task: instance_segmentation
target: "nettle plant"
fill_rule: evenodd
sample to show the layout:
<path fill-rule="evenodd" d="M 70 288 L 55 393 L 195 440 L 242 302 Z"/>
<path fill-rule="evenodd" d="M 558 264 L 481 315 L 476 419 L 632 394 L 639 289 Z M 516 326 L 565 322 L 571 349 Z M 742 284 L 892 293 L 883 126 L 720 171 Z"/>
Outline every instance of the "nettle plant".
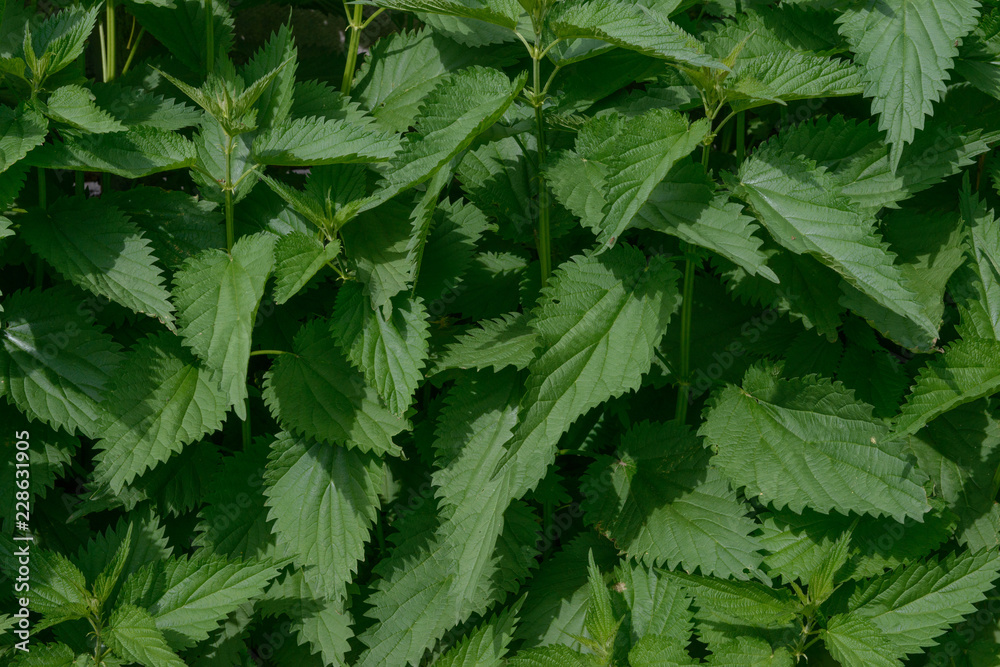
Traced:
<path fill-rule="evenodd" d="M 1000 3 L 993 1 L 391 0 L 338 7 L 302 2 L 291 8 L 197 0 L 133 0 L 55 7 L 6 1 L 0 21 L 0 386 L 4 449 L 0 550 L 6 589 L 18 575 L 15 536 L 30 532 L 30 653 L 15 647 L 17 595 L 2 598 L 0 656 L 14 665 L 230 665 L 793 666 L 995 666 L 1000 660 L 1000 418 L 993 394 L 1000 391 L 1000 162 Z M 30 431 L 30 520 L 15 519 L 15 435 Z"/>

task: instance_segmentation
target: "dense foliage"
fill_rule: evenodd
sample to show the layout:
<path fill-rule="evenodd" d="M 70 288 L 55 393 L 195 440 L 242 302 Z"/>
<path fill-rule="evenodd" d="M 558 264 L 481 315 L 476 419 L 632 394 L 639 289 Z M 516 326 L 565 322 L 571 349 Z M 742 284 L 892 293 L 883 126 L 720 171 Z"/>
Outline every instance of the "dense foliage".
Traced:
<path fill-rule="evenodd" d="M 994 666 L 1000 664 L 1000 405 L 1000 160 L 1000 2 L 983 0 L 378 0 L 374 6 L 299 0 L 292 7 L 216 0 L 104 0 L 104 4 L 5 1 L 0 19 L 0 366 L 2 662 L 27 666 L 578 666 Z M 30 612 L 30 642 L 16 636 L 25 603 Z"/>

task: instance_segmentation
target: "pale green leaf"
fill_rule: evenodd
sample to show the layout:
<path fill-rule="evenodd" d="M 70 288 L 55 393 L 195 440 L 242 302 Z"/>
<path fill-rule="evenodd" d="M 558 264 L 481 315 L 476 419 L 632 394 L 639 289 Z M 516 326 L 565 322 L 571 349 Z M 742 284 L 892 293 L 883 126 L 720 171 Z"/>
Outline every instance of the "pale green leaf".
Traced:
<path fill-rule="evenodd" d="M 781 508 L 786 506 L 799 513 L 805 506 L 825 513 L 831 510 L 892 517 L 901 522 L 905 516 L 919 519 L 930 507 L 922 483 L 925 478 L 904 457 L 898 442 L 893 442 L 887 424 L 872 416 L 872 407 L 860 401 L 841 384 L 812 376 L 801 379 L 781 379 L 776 367 L 765 365 L 749 369 L 740 388 L 730 385 L 715 397 L 700 432 L 716 453 L 713 461 L 737 486 L 746 487 L 746 493 Z"/>
<path fill-rule="evenodd" d="M 970 339 L 957 341 L 948 346 L 944 353 L 929 361 L 921 370 L 902 410 L 894 429 L 901 434 L 913 434 L 934 418 L 964 404 L 992 394 L 1000 390 L 1000 341 Z"/>
<path fill-rule="evenodd" d="M 367 451 L 397 455 L 401 451 L 391 438 L 408 427 L 406 421 L 383 408 L 376 392 L 365 384 L 363 376 L 352 368 L 329 333 L 329 323 L 323 320 L 313 320 L 298 331 L 293 346 L 294 354 L 279 355 L 265 379 L 264 398 L 277 421 L 290 431 L 328 443 L 354 447 Z"/>
<path fill-rule="evenodd" d="M 872 98 L 872 112 L 879 115 L 879 128 L 886 132 L 891 146 L 890 163 L 894 170 L 899 163 L 904 145 L 912 141 L 916 131 L 923 128 L 925 117 L 933 113 L 933 104 L 940 100 L 958 51 L 958 42 L 975 28 L 980 3 L 976 0 L 869 0 L 861 5 L 847 8 L 838 20 L 841 33 L 847 38 L 864 72 L 865 96 Z"/>
<path fill-rule="evenodd" d="M 167 643 L 155 620 L 148 611 L 130 604 L 124 604 L 115 609 L 108 620 L 103 638 L 111 649 L 128 661 L 151 667 L 184 667 L 185 664 L 170 647 Z"/>
<path fill-rule="evenodd" d="M 100 404 L 123 359 L 120 346 L 93 324 L 88 316 L 94 312 L 87 307 L 93 301 L 64 289 L 17 292 L 4 300 L 3 328 L 0 332 L 3 348 L 0 352 L 0 369 L 7 399 L 24 413 L 73 434 L 78 431 L 90 437 L 100 437 L 101 429 L 97 427 L 105 410 Z"/>
<path fill-rule="evenodd" d="M 293 232 L 279 238 L 274 248 L 275 262 L 274 270 L 275 280 L 275 303 L 282 304 L 300 291 L 321 269 L 337 257 L 341 247 L 339 241 L 334 240 L 325 245 L 316 238 L 300 232 Z"/>
<path fill-rule="evenodd" d="M 274 261 L 274 239 L 272 235 L 258 234 L 240 238 L 229 253 L 222 250 L 210 249 L 185 262 L 175 276 L 174 296 L 177 305 L 179 332 L 185 342 L 204 363 L 207 368 L 219 372 L 222 391 L 241 419 L 245 418 L 246 380 L 254 318 Z"/>
<path fill-rule="evenodd" d="M 110 173 L 124 178 L 135 179 L 164 171 L 180 169 L 193 166 L 196 159 L 195 145 L 181 135 L 146 126 L 135 126 L 126 131 L 95 135 L 89 134 L 47 144 L 32 152 L 27 162 L 36 167 Z"/>
<path fill-rule="evenodd" d="M 117 132 L 124 130 L 125 126 L 107 112 L 95 105 L 95 96 L 87 89 L 77 85 L 67 85 L 59 88 L 52 92 L 46 101 L 46 112 L 50 118 L 67 124 L 77 129 L 93 133 Z"/>
<path fill-rule="evenodd" d="M 174 316 L 161 268 L 157 264 L 149 242 L 127 215 L 102 199 L 63 198 L 46 209 L 37 209 L 24 219 L 20 235 L 35 252 L 70 281 L 100 297 L 105 297 L 122 305 L 137 313 L 151 315 L 172 327 Z"/>
<path fill-rule="evenodd" d="M 321 595 L 335 600 L 346 597 L 346 589 L 365 553 L 365 545 L 379 509 L 378 491 L 382 486 L 382 469 L 378 461 L 353 449 L 312 441 L 282 433 L 273 444 L 266 471 L 264 492 L 281 553 L 291 558 Z"/>
<path fill-rule="evenodd" d="M 390 310 L 386 307 L 373 309 L 358 283 L 343 285 L 338 292 L 330 330 L 352 364 L 364 374 L 368 384 L 375 388 L 392 412 L 402 414 L 409 407 L 418 384 L 423 377 L 422 371 L 428 355 L 429 326 L 425 307 L 419 299 L 395 299 Z"/>
<path fill-rule="evenodd" d="M 739 501 L 727 482 L 708 462 L 711 454 L 691 431 L 678 425 L 643 422 L 632 428 L 623 438 L 613 457 L 602 457 L 592 467 L 584 482 L 596 492 L 582 505 L 589 523 L 594 524 L 627 555 L 653 565 L 675 568 L 680 564 L 687 571 L 701 570 L 702 574 L 743 579 L 758 571 L 761 560 L 759 542 L 750 536 L 756 525 L 746 516 L 748 508 Z M 603 486 L 600 481 L 610 474 L 610 486 Z"/>
<path fill-rule="evenodd" d="M 101 425 L 95 476 L 117 494 L 139 474 L 164 461 L 187 445 L 220 427 L 229 405 L 228 397 L 219 390 L 220 375 L 201 366 L 191 354 L 182 347 L 180 338 L 169 334 L 157 334 L 142 339 L 135 345 L 116 374 L 114 385 L 104 405 L 107 411 Z"/>

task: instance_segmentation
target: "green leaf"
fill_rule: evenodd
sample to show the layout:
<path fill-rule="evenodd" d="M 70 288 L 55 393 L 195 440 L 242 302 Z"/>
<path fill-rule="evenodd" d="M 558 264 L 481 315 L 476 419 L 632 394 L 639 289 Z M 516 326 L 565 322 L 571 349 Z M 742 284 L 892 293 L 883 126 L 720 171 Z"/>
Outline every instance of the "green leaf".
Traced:
<path fill-rule="evenodd" d="M 169 646 L 151 614 L 144 609 L 125 603 L 111 613 L 103 638 L 111 649 L 126 660 L 148 666 L 183 667 L 185 664 Z"/>
<path fill-rule="evenodd" d="M 758 571 L 761 561 L 759 542 L 750 536 L 755 529 L 755 523 L 747 517 L 747 508 L 739 501 L 727 482 L 708 462 L 711 455 L 689 429 L 677 425 L 642 422 L 628 431 L 613 457 L 602 457 L 594 464 L 584 482 L 594 492 L 583 505 L 587 520 L 595 525 L 627 555 L 653 565 L 675 569 L 680 563 L 688 572 L 699 568 L 703 574 L 744 579 Z M 600 484 L 608 475 L 610 486 Z"/>
<path fill-rule="evenodd" d="M 282 432 L 273 444 L 266 471 L 264 494 L 281 552 L 291 558 L 322 596 L 334 599 L 346 598 L 346 589 L 365 553 L 365 545 L 379 509 L 378 491 L 383 483 L 381 466 L 378 461 L 353 449 L 311 441 Z"/>
<path fill-rule="evenodd" d="M 957 341 L 948 346 L 944 353 L 929 361 L 921 370 L 902 410 L 894 429 L 901 434 L 913 434 L 934 418 L 964 404 L 995 393 L 1000 387 L 1000 342 L 992 340 L 982 340 L 970 339 Z"/>
<path fill-rule="evenodd" d="M 138 475 L 180 451 L 186 446 L 220 427 L 229 405 L 228 397 L 219 390 L 220 375 L 199 365 L 192 355 L 182 347 L 180 338 L 169 334 L 156 334 L 142 339 L 135 345 L 116 374 L 114 385 L 105 403 L 107 412 L 100 429 L 103 439 L 99 441 L 95 476 L 117 494 Z"/>
<path fill-rule="evenodd" d="M 30 31 L 34 56 L 39 60 L 45 60 L 44 75 L 52 75 L 69 65 L 83 52 L 85 42 L 92 32 L 100 6 L 88 8 L 75 5 L 51 15 L 38 26 Z M 40 85 L 42 81 L 35 81 Z"/>
<path fill-rule="evenodd" d="M 595 664 L 589 655 L 579 652 L 565 645 L 556 644 L 538 648 L 532 648 L 520 651 L 512 657 L 506 663 L 508 667 L 591 667 Z M 669 662 L 665 667 L 670 667 Z"/>
<path fill-rule="evenodd" d="M 191 557 L 184 556 L 176 559 L 155 561 L 147 565 L 126 583 L 121 596 L 126 603 L 147 609 L 171 648 L 178 650 L 190 647 L 203 640 L 218 627 L 218 623 L 241 604 L 260 595 L 267 585 L 278 573 L 275 564 L 264 561 L 229 561 L 220 557 L 208 555 L 198 555 Z"/>
<path fill-rule="evenodd" d="M 602 648 L 609 649 L 613 643 L 622 619 L 616 616 L 612 608 L 610 591 L 604 581 L 604 576 L 596 564 L 592 552 L 588 556 L 588 587 L 590 591 L 590 597 L 585 622 L 585 626 L 590 638 Z"/>
<path fill-rule="evenodd" d="M 903 275 L 903 285 L 916 294 L 920 309 L 926 318 L 939 327 L 943 321 L 945 292 L 949 278 L 963 262 L 961 223 L 957 214 L 925 213 L 908 208 L 891 212 L 883 219 L 882 229 L 893 250 L 897 255 L 897 263 Z M 924 337 L 919 326 L 852 288 L 842 285 L 842 303 L 866 319 L 877 330 L 896 340 L 918 340 Z M 894 412 L 899 400 L 894 395 L 890 412 Z"/>
<path fill-rule="evenodd" d="M 0 172 L 4 172 L 22 159 L 34 148 L 44 142 L 48 128 L 48 123 L 42 115 L 33 109 L 28 109 L 23 104 L 14 109 L 6 106 L 0 106 Z"/>
<path fill-rule="evenodd" d="M 937 337 L 937 328 L 922 309 L 916 294 L 906 286 L 902 271 L 874 228 L 875 220 L 859 214 L 846 198 L 839 195 L 832 178 L 805 159 L 782 151 L 776 146 L 769 146 L 757 151 L 741 166 L 736 194 L 747 201 L 760 221 L 780 244 L 797 254 L 811 254 L 836 271 L 851 285 L 885 308 L 912 322 L 920 334 L 919 338 L 898 341 L 909 347 L 927 350 Z"/>
<path fill-rule="evenodd" d="M 549 25 L 557 38 L 564 39 L 594 39 L 603 41 L 615 46 L 637 51 L 646 55 L 666 59 L 696 67 L 726 69 L 724 65 L 711 56 L 706 54 L 702 45 L 693 37 L 659 13 L 649 10 L 641 4 L 620 0 L 593 0 L 589 2 L 555 4 L 549 18 Z"/>
<path fill-rule="evenodd" d="M 100 297 L 106 297 L 137 313 L 150 315 L 173 327 L 173 309 L 164 285 L 164 279 L 149 242 L 134 223 L 123 212 L 101 199 L 63 198 L 46 209 L 37 209 L 24 218 L 21 235 L 33 251 L 74 284 Z"/>
<path fill-rule="evenodd" d="M 58 552 L 37 550 L 29 546 L 31 571 L 30 592 L 31 612 L 43 614 L 44 620 L 33 624 L 33 630 L 38 631 L 56 624 L 86 617 L 90 612 L 90 597 L 83 574 L 68 558 Z M 19 548 L 27 543 L 18 543 Z"/>
<path fill-rule="evenodd" d="M 729 200 L 728 195 L 716 193 L 715 185 L 699 165 L 682 162 L 674 168 L 664 181 L 655 187 L 648 197 L 645 204 L 637 213 L 634 222 L 637 227 L 656 230 L 717 253 L 736 264 L 752 275 L 758 275 L 775 283 L 779 282 L 778 276 L 766 265 L 767 257 L 760 249 L 762 241 L 753 234 L 758 228 L 751 217 L 744 215 L 742 206 Z"/>
<path fill-rule="evenodd" d="M 497 319 L 480 321 L 477 328 L 468 330 L 447 347 L 434 366 L 433 371 L 438 372 L 452 368 L 461 369 L 473 368 L 480 369 L 492 368 L 499 370 L 507 366 L 513 366 L 520 370 L 526 368 L 535 358 L 537 349 L 541 343 L 540 337 L 528 324 L 529 318 L 525 315 L 517 313 L 508 313 Z"/>
<path fill-rule="evenodd" d="M 664 178 L 676 162 L 690 154 L 702 141 L 710 129 L 710 124 L 704 120 L 689 124 L 683 115 L 673 110 L 655 109 L 644 114 L 623 121 L 607 148 L 600 154 L 607 169 L 608 205 L 599 226 L 598 242 L 610 246 L 631 224 L 633 219 L 646 203 L 655 186 Z"/>
<path fill-rule="evenodd" d="M 796 618 L 798 614 L 798 602 L 787 589 L 773 589 L 755 581 L 735 581 L 697 576 L 680 572 L 664 572 L 664 576 L 674 579 L 695 599 L 695 605 L 703 612 L 707 611 L 719 617 L 741 625 L 748 624 L 765 627 L 779 627 Z"/>
<path fill-rule="evenodd" d="M 800 513 L 805 506 L 825 513 L 831 510 L 892 517 L 901 522 L 905 516 L 918 519 L 930 508 L 922 485 L 923 477 L 904 457 L 898 442 L 893 442 L 887 425 L 872 416 L 872 407 L 855 399 L 853 393 L 838 383 L 812 376 L 801 379 L 780 379 L 778 368 L 764 365 L 749 369 L 740 388 L 730 385 L 715 397 L 700 432 L 716 453 L 713 461 L 737 486 L 745 486 L 747 495 Z"/>
<path fill-rule="evenodd" d="M 468 147 L 477 136 L 498 121 L 525 83 L 527 74 L 518 77 L 512 83 L 502 71 L 476 66 L 464 69 L 443 79 L 426 98 L 416 122 L 417 132 L 409 135 L 400 152 L 391 160 L 376 192 L 361 209 L 366 210 L 373 208 L 404 190 L 426 181 L 461 151 Z"/>
<path fill-rule="evenodd" d="M 274 248 L 275 302 L 281 305 L 296 294 L 325 266 L 339 255 L 341 244 L 336 240 L 330 242 L 325 245 L 316 238 L 300 232 L 293 232 L 279 238 Z"/>
<path fill-rule="evenodd" d="M 265 128 L 270 128 L 287 121 L 292 106 L 298 54 L 290 26 L 286 23 L 280 26 L 276 32 L 272 33 L 266 44 L 257 51 L 243 69 L 242 74 L 245 81 L 248 85 L 261 80 L 266 80 L 270 72 L 278 70 L 277 74 L 269 80 L 255 103 L 258 126 Z"/>
<path fill-rule="evenodd" d="M 520 5 L 514 0 L 377 0 L 376 4 L 387 9 L 409 12 L 421 12 L 479 20 L 514 30 L 517 26 L 519 17 L 522 11 Z"/>
<path fill-rule="evenodd" d="M 102 194 L 101 200 L 126 214 L 142 231 L 154 249 L 154 253 L 165 266 L 175 270 L 183 261 L 209 248 L 223 247 L 226 242 L 223 212 L 213 203 L 179 191 L 172 191 L 146 186 L 137 186 L 126 190 Z"/>
<path fill-rule="evenodd" d="M 126 131 L 103 134 L 88 134 L 45 145 L 32 152 L 26 161 L 33 166 L 50 169 L 61 169 L 109 173 L 129 179 L 137 179 L 160 172 L 190 167 L 195 164 L 196 156 L 194 144 L 181 135 L 146 126 L 135 126 Z"/>
<path fill-rule="evenodd" d="M 429 328 L 426 309 L 419 299 L 395 299 L 389 312 L 387 307 L 372 309 L 359 284 L 353 283 L 342 286 L 338 292 L 331 325 L 331 332 L 352 364 L 365 375 L 367 383 L 375 389 L 391 411 L 396 414 L 404 413 L 412 401 L 414 392 L 423 376 L 422 369 L 427 359 Z"/>
<path fill-rule="evenodd" d="M 511 52 L 504 49 L 471 49 L 442 37 L 437 31 L 419 30 L 412 32 L 396 32 L 379 39 L 371 48 L 370 57 L 366 59 L 356 74 L 351 96 L 368 109 L 381 126 L 399 133 L 406 132 L 415 122 L 425 98 L 451 73 L 474 64 L 507 66 L 517 61 Z M 513 38 L 515 33 L 503 30 Z"/>
<path fill-rule="evenodd" d="M 87 664 L 75 660 L 76 656 L 72 648 L 64 643 L 56 643 L 54 644 L 32 644 L 29 653 L 21 654 L 20 659 L 10 664 L 18 667 L 82 667 Z"/>
<path fill-rule="evenodd" d="M 495 617 L 484 623 L 473 633 L 464 638 L 434 663 L 434 667 L 500 667 L 506 663 L 503 659 L 517 622 L 517 615 L 524 600 L 519 600 Z"/>
<path fill-rule="evenodd" d="M 339 163 L 359 163 L 390 160 L 400 148 L 396 136 L 374 128 L 339 120 L 325 120 L 318 118 L 296 119 L 259 134 L 253 141 L 252 152 L 254 159 L 263 165 L 298 166 L 310 166 Z"/>
<path fill-rule="evenodd" d="M 440 520 L 402 542 L 390 559 L 377 566 L 380 579 L 368 601 L 372 608 L 368 615 L 379 621 L 360 636 L 368 647 L 359 660 L 358 665 L 415 664 L 429 647 L 450 628 L 475 613 L 484 613 L 489 604 L 505 597 L 527 573 L 527 566 L 504 556 L 503 547 L 511 541 L 512 518 L 517 519 L 518 504 L 511 505 L 510 485 L 503 479 L 493 479 L 493 473 L 516 420 L 514 374 L 507 372 L 495 377 L 470 377 L 450 392 L 447 407 L 442 411 L 435 446 L 440 453 L 443 467 L 435 472 L 431 481 L 437 488 Z M 531 559 L 535 552 L 514 540 L 514 558 Z M 419 610 L 437 607 L 442 613 L 428 616 Z"/>
<path fill-rule="evenodd" d="M 793 667 L 795 660 L 788 648 L 783 646 L 776 649 L 763 639 L 743 636 L 713 648 L 713 653 L 709 660 L 708 665 L 715 667 Z"/>
<path fill-rule="evenodd" d="M 120 122 L 95 104 L 95 96 L 88 89 L 75 85 L 67 85 L 54 90 L 46 101 L 46 112 L 49 117 L 83 131 L 94 133 L 118 132 L 124 130 L 125 126 Z"/>
<path fill-rule="evenodd" d="M 994 549 L 976 553 L 965 552 L 904 567 L 873 581 L 866 587 L 855 592 L 851 597 L 846 620 L 858 618 L 865 619 L 882 631 L 890 641 L 894 656 L 900 658 L 918 652 L 921 648 L 929 646 L 950 626 L 975 610 L 974 604 L 984 599 L 986 592 L 991 590 L 1000 570 L 1000 555 Z"/>
<path fill-rule="evenodd" d="M 964 270 L 960 270 L 958 277 L 966 283 L 960 293 L 956 295 L 961 315 L 961 330 L 963 338 L 979 338 L 1000 340 L 1000 226 L 992 209 L 988 209 L 987 202 L 972 194 L 967 186 L 962 193 L 960 201 L 962 217 L 968 230 L 968 251 L 969 259 Z"/>
<path fill-rule="evenodd" d="M 3 349 L 0 353 L 0 367 L 8 401 L 28 415 L 73 434 L 78 431 L 90 437 L 100 437 L 98 424 L 105 409 L 100 404 L 123 358 L 118 344 L 91 323 L 88 304 L 93 302 L 65 289 L 19 291 L 4 300 L 4 325 L 0 333 Z"/>
<path fill-rule="evenodd" d="M 934 103 L 940 100 L 958 51 L 958 42 L 976 26 L 979 3 L 975 0 L 870 0 L 862 6 L 847 8 L 838 20 L 841 34 L 846 37 L 864 71 L 865 96 L 872 98 L 872 112 L 879 115 L 879 129 L 886 131 L 891 150 L 890 163 L 893 169 L 899 164 L 904 145 L 912 141 L 916 131 L 923 128 L 925 116 L 932 114 Z"/>
<path fill-rule="evenodd" d="M 278 356 L 265 378 L 264 398 L 276 420 L 290 431 L 325 442 L 358 448 L 364 451 L 399 455 L 399 448 L 391 439 L 407 427 L 405 420 L 392 414 L 382 406 L 375 391 L 365 385 L 363 377 L 351 367 L 329 333 L 329 324 L 322 320 L 314 320 L 301 328 L 294 338 L 293 353 Z"/>
<path fill-rule="evenodd" d="M 254 318 L 274 262 L 274 237 L 263 233 L 242 237 L 233 245 L 231 253 L 214 249 L 208 250 L 185 262 L 175 276 L 174 296 L 177 305 L 179 332 L 185 342 L 204 363 L 207 368 L 220 374 L 221 390 L 242 420 L 246 417 L 247 374 Z"/>
<path fill-rule="evenodd" d="M 129 559 L 131 547 L 133 523 L 130 523 L 118 547 L 113 556 L 95 580 L 92 587 L 95 597 L 103 604 L 107 601 L 113 590 L 118 584 L 125 566 Z"/>
<path fill-rule="evenodd" d="M 210 23 L 213 35 L 211 42 L 214 46 L 214 58 L 217 63 L 233 50 L 234 40 L 233 30 L 234 25 L 229 6 L 223 3 L 211 3 L 212 16 L 211 21 L 206 20 L 206 4 L 200 0 L 172 0 L 169 6 L 150 3 L 131 2 L 129 6 L 130 11 L 154 38 L 166 48 L 167 52 L 189 71 L 203 75 L 207 57 L 207 27 Z"/>
<path fill-rule="evenodd" d="M 840 614 L 832 617 L 822 635 L 825 644 L 833 657 L 846 667 L 901 667 L 902 663 L 895 657 L 892 643 L 880 629 L 868 619 Z"/>
<path fill-rule="evenodd" d="M 577 417 L 609 398 L 638 388 L 643 373 L 648 372 L 655 349 L 677 304 L 678 273 L 668 261 L 654 257 L 648 263 L 640 250 L 622 244 L 599 256 L 577 256 L 557 268 L 531 324 L 543 338 L 543 352 L 529 367 L 521 418 L 505 460 L 515 459 L 512 472 L 514 487 L 525 491 L 533 487 L 553 460 L 558 439 Z"/>
<path fill-rule="evenodd" d="M 731 76 L 735 83 L 726 80 L 727 96 L 734 111 L 743 111 L 774 102 L 784 103 L 796 100 L 856 95 L 862 92 L 860 70 L 849 61 L 829 58 L 798 52 L 778 52 L 747 59 L 738 59 Z"/>

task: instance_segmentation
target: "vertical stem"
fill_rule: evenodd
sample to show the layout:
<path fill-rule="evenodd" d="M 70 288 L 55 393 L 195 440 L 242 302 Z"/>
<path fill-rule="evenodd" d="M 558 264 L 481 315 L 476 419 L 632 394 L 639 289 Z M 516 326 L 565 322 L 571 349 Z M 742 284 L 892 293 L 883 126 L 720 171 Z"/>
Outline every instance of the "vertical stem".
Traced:
<path fill-rule="evenodd" d="M 703 149 L 701 162 L 703 167 L 708 171 L 710 152 L 711 148 L 710 144 L 703 144 Z"/>
<path fill-rule="evenodd" d="M 737 123 L 736 128 L 736 156 L 737 160 L 741 165 L 745 158 L 746 126 L 746 112 L 738 112 L 736 119 Z"/>
<path fill-rule="evenodd" d="M 206 53 L 206 65 L 207 73 L 212 73 L 214 70 L 214 57 L 215 53 L 214 38 L 214 15 L 213 0 L 205 0 L 205 5 Z"/>
<path fill-rule="evenodd" d="M 551 247 L 550 214 L 547 185 L 544 174 L 547 158 L 547 151 L 545 143 L 543 112 L 541 106 L 536 106 L 536 113 L 538 152 L 538 198 L 539 208 L 538 231 L 538 251 L 541 270 L 541 286 L 546 287 L 551 271 Z"/>
<path fill-rule="evenodd" d="M 344 72 L 341 91 L 343 95 L 348 95 L 352 89 L 360 41 L 363 12 L 363 5 L 355 5 L 353 12 L 353 16 L 348 16 L 349 20 L 349 28 L 350 32 L 349 43 L 346 55 L 347 59 Z"/>
<path fill-rule="evenodd" d="M 114 0 L 106 0 L 106 19 L 107 59 L 106 68 L 104 74 L 104 81 L 109 82 L 115 78 L 116 68 L 116 25 Z"/>
<path fill-rule="evenodd" d="M 233 188 L 231 170 L 232 162 L 233 137 L 227 135 L 227 142 L 225 158 L 226 164 L 226 174 L 224 187 L 225 191 L 225 208 L 227 251 L 231 252 L 234 241 L 234 217 L 232 193 Z"/>
<path fill-rule="evenodd" d="M 536 43 L 532 54 L 533 68 L 534 101 L 536 122 L 536 132 L 538 163 L 537 169 L 538 189 L 538 239 L 537 244 L 541 273 L 541 287 L 547 286 L 549 277 L 551 273 L 551 246 L 550 213 L 547 185 L 544 174 L 547 162 L 547 151 L 544 124 L 544 113 L 543 109 L 544 99 L 540 75 L 540 66 L 541 56 L 540 45 L 536 36 Z"/>
<path fill-rule="evenodd" d="M 128 56 L 122 70 L 123 75 L 127 73 L 130 67 L 141 40 L 145 32 L 144 26 L 139 32 L 131 46 Z"/>
<path fill-rule="evenodd" d="M 692 300 L 693 296 L 694 272 L 695 264 L 689 244 L 684 244 L 687 257 L 685 264 L 681 324 L 681 341 L 679 379 L 679 389 L 675 414 L 676 421 L 682 424 L 686 421 L 687 410 L 690 394 L 690 366 L 691 326 L 693 306 Z"/>

